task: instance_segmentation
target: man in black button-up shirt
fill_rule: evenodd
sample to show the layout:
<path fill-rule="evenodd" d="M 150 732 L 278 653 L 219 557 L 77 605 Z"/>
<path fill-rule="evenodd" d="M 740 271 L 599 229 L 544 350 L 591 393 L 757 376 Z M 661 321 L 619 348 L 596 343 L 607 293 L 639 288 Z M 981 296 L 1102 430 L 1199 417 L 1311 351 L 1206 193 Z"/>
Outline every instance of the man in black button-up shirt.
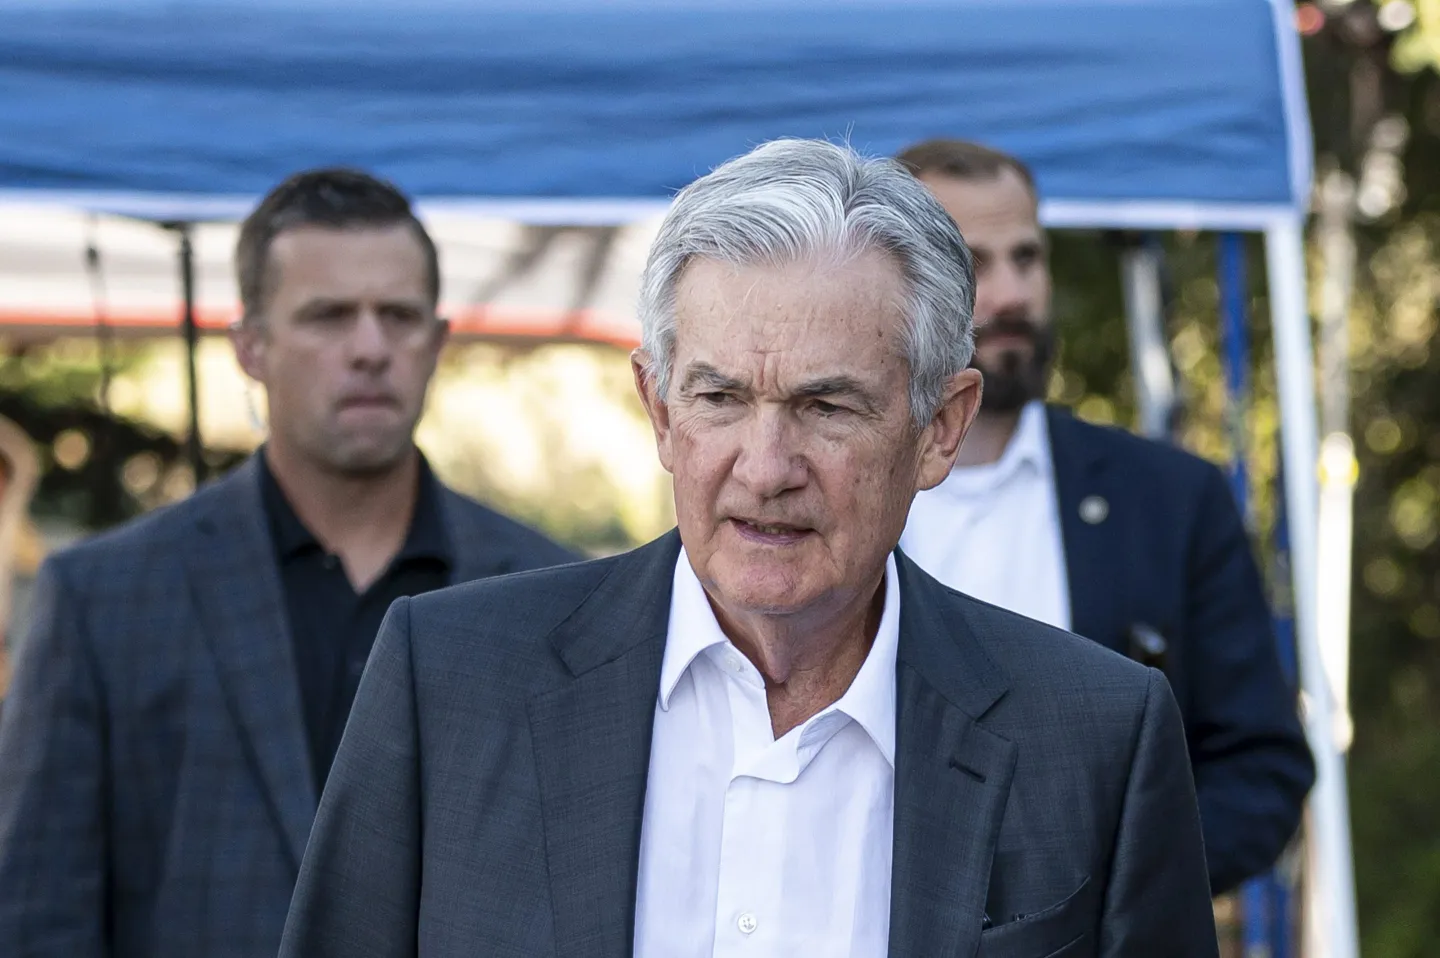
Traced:
<path fill-rule="evenodd" d="M 358 592 L 348 578 L 338 557 L 326 549 L 291 507 L 261 455 L 260 459 L 262 499 L 273 538 L 293 644 L 297 676 L 317 790 L 321 792 L 373 642 L 391 602 L 447 586 L 453 563 L 452 548 L 440 515 L 441 486 L 422 457 L 414 514 L 405 541 L 386 570 L 367 588 Z"/>
<path fill-rule="evenodd" d="M 242 227 L 236 261 L 244 315 L 233 335 L 238 361 L 265 389 L 270 435 L 262 454 L 187 500 L 51 558 L 36 582 L 31 629 L 19 639 L 16 673 L 0 726 L 0 946 L 6 958 L 274 958 L 321 791 L 378 626 L 391 600 L 454 583 L 562 563 L 574 558 L 539 534 L 448 489 L 432 477 L 412 438 L 448 327 L 438 315 L 439 273 L 435 248 L 402 193 L 353 170 L 324 170 L 297 175 L 268 195 Z"/>

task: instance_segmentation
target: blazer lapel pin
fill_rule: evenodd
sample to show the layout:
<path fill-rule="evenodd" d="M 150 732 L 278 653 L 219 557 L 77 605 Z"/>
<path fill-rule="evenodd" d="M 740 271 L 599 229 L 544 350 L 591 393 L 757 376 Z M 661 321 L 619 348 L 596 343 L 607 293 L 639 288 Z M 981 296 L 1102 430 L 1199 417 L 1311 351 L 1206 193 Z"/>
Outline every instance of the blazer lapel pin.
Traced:
<path fill-rule="evenodd" d="M 1079 504 L 1079 514 L 1082 520 L 1089 524 L 1095 525 L 1101 523 L 1108 517 L 1109 507 L 1107 500 L 1099 495 L 1092 495 L 1084 498 Z"/>

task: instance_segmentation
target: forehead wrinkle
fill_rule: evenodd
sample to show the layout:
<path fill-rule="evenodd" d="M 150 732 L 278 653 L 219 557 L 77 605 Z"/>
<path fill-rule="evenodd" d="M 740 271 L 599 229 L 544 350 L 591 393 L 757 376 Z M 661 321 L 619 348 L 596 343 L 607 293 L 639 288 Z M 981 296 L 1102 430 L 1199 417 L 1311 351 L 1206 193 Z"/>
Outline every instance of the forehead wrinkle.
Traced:
<path fill-rule="evenodd" d="M 779 264 L 739 264 L 716 258 L 698 258 L 693 265 L 706 264 L 706 294 L 689 299 L 693 321 L 709 328 L 695 330 L 711 359 L 729 357 L 725 364 L 749 369 L 747 378 L 758 374 L 763 382 L 782 372 L 792 379 L 812 378 L 826 366 L 842 360 L 845 352 L 835 340 L 841 327 L 848 328 L 854 318 L 869 312 L 881 321 L 864 334 L 864 350 L 880 347 L 883 364 L 905 359 L 906 325 L 911 298 L 909 283 L 892 252 L 864 245 L 861 249 L 828 249 L 825 254 Z M 848 300 L 829 301 L 834 297 L 786 296 L 783 283 L 811 284 L 819 272 L 844 286 Z M 861 283 L 849 269 L 835 276 L 835 262 L 854 263 L 866 254 L 889 266 L 885 278 L 871 277 L 869 265 L 862 271 L 869 279 Z M 848 319 L 830 313 L 831 305 L 842 311 Z M 697 273 L 687 271 L 684 281 L 693 282 Z M 792 356 L 809 369 L 793 368 Z M 752 380 L 747 387 L 759 388 Z"/>
<path fill-rule="evenodd" d="M 738 309 L 743 314 L 749 311 L 752 307 L 752 302 L 761 283 L 761 279 L 758 276 L 753 278 L 741 297 Z"/>

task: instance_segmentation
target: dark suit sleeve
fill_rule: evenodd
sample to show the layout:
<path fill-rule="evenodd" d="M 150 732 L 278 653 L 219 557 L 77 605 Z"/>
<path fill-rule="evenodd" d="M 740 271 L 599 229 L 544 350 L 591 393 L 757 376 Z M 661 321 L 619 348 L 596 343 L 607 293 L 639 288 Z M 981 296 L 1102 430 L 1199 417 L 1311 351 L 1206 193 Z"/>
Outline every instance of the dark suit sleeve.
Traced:
<path fill-rule="evenodd" d="M 60 566 L 48 561 L 38 576 L 30 627 L 20 641 L 14 678 L 0 725 L 0 944 L 6 958 L 97 958 L 108 954 L 106 859 L 108 844 L 106 805 L 108 758 L 104 700 L 98 670 L 84 630 L 80 600 L 64 583 Z"/>
<path fill-rule="evenodd" d="M 409 599 L 399 599 L 390 609 L 381 626 L 321 800 L 292 902 L 280 952 L 281 958 L 381 958 L 415 955 L 421 864 L 420 791 L 417 717 L 411 658 Z"/>
<path fill-rule="evenodd" d="M 1204 860 L 1200 824 L 1191 775 L 1183 747 L 1184 733 L 1179 711 L 1167 682 L 1159 672 L 1151 669 L 1144 707 L 1140 720 L 1111 861 L 1100 932 L 1100 958 L 1216 958 L 1218 947 Z"/>
<path fill-rule="evenodd" d="M 1296 696 L 1284 679 L 1277 654 L 1273 624 L 1240 515 L 1222 475 L 1212 468 L 1198 508 L 1192 541 L 1183 668 L 1189 688 L 1187 732 L 1203 826 L 1212 893 L 1221 894 L 1270 866 L 1297 830 L 1306 795 L 1314 780 L 1314 765 L 1296 712 Z"/>

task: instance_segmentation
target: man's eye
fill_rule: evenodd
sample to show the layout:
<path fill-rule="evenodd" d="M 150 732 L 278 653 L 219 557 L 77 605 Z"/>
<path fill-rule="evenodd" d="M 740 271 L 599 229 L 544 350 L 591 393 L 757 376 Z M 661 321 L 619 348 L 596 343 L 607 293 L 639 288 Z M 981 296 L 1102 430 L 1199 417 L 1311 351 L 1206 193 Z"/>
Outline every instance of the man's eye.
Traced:
<path fill-rule="evenodd" d="M 706 392 L 699 395 L 700 400 L 707 404 L 717 406 L 726 405 L 733 401 L 733 395 L 723 392 Z"/>
<path fill-rule="evenodd" d="M 812 403 L 812 407 L 815 411 L 823 416 L 830 416 L 847 411 L 843 407 L 821 400 L 817 400 Z"/>
<path fill-rule="evenodd" d="M 327 323 L 341 322 L 350 318 L 353 311 L 343 305 L 336 305 L 315 310 L 310 313 L 308 318 L 316 322 Z"/>
<path fill-rule="evenodd" d="M 421 311 L 405 307 L 391 307 L 383 310 L 382 315 L 385 319 L 403 325 L 418 325 L 425 317 Z"/>

